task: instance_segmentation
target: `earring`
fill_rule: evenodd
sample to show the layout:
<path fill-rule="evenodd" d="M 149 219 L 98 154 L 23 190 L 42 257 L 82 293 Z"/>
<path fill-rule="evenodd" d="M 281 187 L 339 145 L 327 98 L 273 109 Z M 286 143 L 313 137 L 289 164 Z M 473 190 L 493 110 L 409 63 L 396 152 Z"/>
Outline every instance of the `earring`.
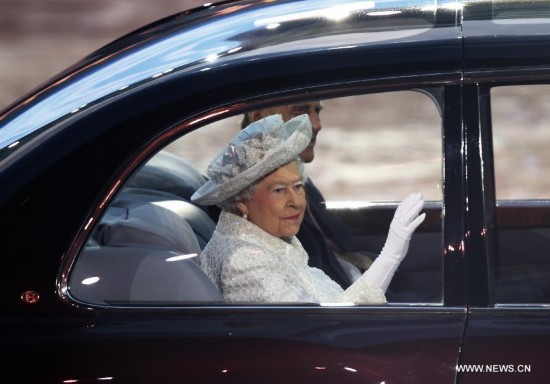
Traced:
<path fill-rule="evenodd" d="M 243 213 L 243 218 L 246 220 L 248 220 L 248 216 L 247 213 Z"/>

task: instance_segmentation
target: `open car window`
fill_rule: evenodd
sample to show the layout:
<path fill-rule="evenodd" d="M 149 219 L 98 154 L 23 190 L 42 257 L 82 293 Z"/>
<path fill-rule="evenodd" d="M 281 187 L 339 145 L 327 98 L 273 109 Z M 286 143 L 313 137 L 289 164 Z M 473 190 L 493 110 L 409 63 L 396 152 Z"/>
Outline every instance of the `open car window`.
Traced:
<path fill-rule="evenodd" d="M 324 196 L 325 221 L 321 223 L 325 234 L 324 242 L 330 247 L 342 269 L 350 279 L 357 279 L 377 257 L 384 245 L 390 223 L 398 203 L 411 192 L 420 192 L 426 201 L 426 219 L 413 236 L 407 256 L 400 266 L 386 294 L 389 303 L 426 304 L 442 304 L 442 233 L 441 220 L 443 193 L 441 185 L 442 165 L 442 88 L 424 90 L 414 89 L 404 91 L 353 96 L 322 101 L 321 121 L 322 128 L 317 137 L 314 161 L 305 165 L 308 178 Z M 100 305 L 164 305 L 224 303 L 223 287 L 217 286 L 201 267 L 200 254 L 214 232 L 220 208 L 203 206 L 193 203 L 189 197 L 207 180 L 206 169 L 211 159 L 240 130 L 242 116 L 233 116 L 202 127 L 183 136 L 160 151 L 131 177 L 111 203 L 86 246 L 77 257 L 69 277 L 69 291 L 72 297 L 82 302 Z M 274 304 L 253 302 L 246 305 Z"/>

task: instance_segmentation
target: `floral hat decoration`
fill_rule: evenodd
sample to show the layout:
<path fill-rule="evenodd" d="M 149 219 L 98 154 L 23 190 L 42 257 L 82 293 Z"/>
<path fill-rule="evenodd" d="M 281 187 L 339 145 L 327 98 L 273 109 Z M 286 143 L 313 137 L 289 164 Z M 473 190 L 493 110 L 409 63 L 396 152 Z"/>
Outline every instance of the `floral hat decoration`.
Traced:
<path fill-rule="evenodd" d="M 193 202 L 205 205 L 211 205 L 218 204 L 243 190 L 250 185 L 271 172 L 293 160 L 299 160 L 299 154 L 310 144 L 312 133 L 312 125 L 306 113 L 284 122 L 281 115 L 271 115 L 252 123 L 242 130 L 234 137 L 212 161 L 208 167 L 207 174 L 210 179 L 195 192 L 191 198 Z"/>

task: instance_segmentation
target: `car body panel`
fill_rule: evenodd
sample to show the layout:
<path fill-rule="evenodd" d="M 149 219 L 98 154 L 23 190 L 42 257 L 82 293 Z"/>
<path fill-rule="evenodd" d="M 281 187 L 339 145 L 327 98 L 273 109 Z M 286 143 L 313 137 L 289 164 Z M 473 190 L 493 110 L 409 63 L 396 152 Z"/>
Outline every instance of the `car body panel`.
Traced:
<path fill-rule="evenodd" d="M 93 383 L 101 377 L 112 377 L 117 382 L 150 382 L 161 383 L 181 380 L 203 383 L 217 381 L 274 383 L 284 381 L 300 381 L 376 383 L 384 380 L 416 383 L 431 378 L 443 383 L 452 383 L 459 341 L 465 317 L 464 309 L 417 308 L 413 309 L 334 309 L 296 308 L 226 309 L 194 309 L 152 313 L 85 313 L 75 318 L 54 317 L 38 329 L 34 329 L 35 319 L 24 317 L 14 319 L 20 329 L 8 338 L 14 343 L 2 343 L 11 352 L 2 360 L 10 365 L 20 366 L 21 360 L 33 362 L 33 370 L 21 370 L 17 377 L 20 382 L 59 382 L 70 379 Z M 32 340 L 32 355 L 22 340 Z"/>
<path fill-rule="evenodd" d="M 513 308 L 474 308 L 469 311 L 467 331 L 465 337 L 464 349 L 459 363 L 471 371 L 460 374 L 460 381 L 464 383 L 511 383 L 519 381 L 530 381 L 532 377 L 540 377 L 545 375 L 542 371 L 546 363 L 546 357 L 550 351 L 549 334 L 549 314 L 547 309 L 531 308 L 524 306 Z"/>

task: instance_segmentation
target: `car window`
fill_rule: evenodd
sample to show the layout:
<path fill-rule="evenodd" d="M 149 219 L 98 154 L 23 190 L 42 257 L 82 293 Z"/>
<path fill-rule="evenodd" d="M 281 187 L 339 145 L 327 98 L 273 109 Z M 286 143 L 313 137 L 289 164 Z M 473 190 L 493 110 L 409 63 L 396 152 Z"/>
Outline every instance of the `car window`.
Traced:
<path fill-rule="evenodd" d="M 550 141 L 548 126 L 550 119 L 550 85 L 540 85 L 523 85 L 496 87 L 491 90 L 491 110 L 493 129 L 493 142 L 495 177 L 495 190 L 497 201 L 497 222 L 495 272 L 496 302 L 501 303 L 550 303 L 550 256 L 545 251 L 550 243 L 550 186 L 549 179 L 550 159 L 548 148 Z"/>
<path fill-rule="evenodd" d="M 314 184 L 323 198 L 323 210 L 315 221 L 324 237 L 299 237 L 306 251 L 319 255 L 318 244 L 323 243 L 335 257 L 339 272 L 352 281 L 363 273 L 382 250 L 393 214 L 400 201 L 412 192 L 420 192 L 426 200 L 425 211 L 429 216 L 413 236 L 407 256 L 400 266 L 386 294 L 389 303 L 440 304 L 442 299 L 442 230 L 441 225 L 442 185 L 441 89 L 414 90 L 364 95 L 325 100 L 320 103 L 320 130 L 317 137 L 314 160 L 305 165 L 308 182 Z M 81 301 L 98 304 L 223 302 L 223 288 L 214 283 L 201 266 L 199 256 L 213 234 L 220 212 L 219 208 L 203 206 L 191 202 L 190 195 L 207 180 L 206 171 L 209 162 L 240 129 L 244 114 L 218 121 L 188 133 L 162 150 L 132 176 L 123 189 L 113 200 L 84 250 L 77 258 L 70 276 L 70 291 L 72 296 Z"/>

